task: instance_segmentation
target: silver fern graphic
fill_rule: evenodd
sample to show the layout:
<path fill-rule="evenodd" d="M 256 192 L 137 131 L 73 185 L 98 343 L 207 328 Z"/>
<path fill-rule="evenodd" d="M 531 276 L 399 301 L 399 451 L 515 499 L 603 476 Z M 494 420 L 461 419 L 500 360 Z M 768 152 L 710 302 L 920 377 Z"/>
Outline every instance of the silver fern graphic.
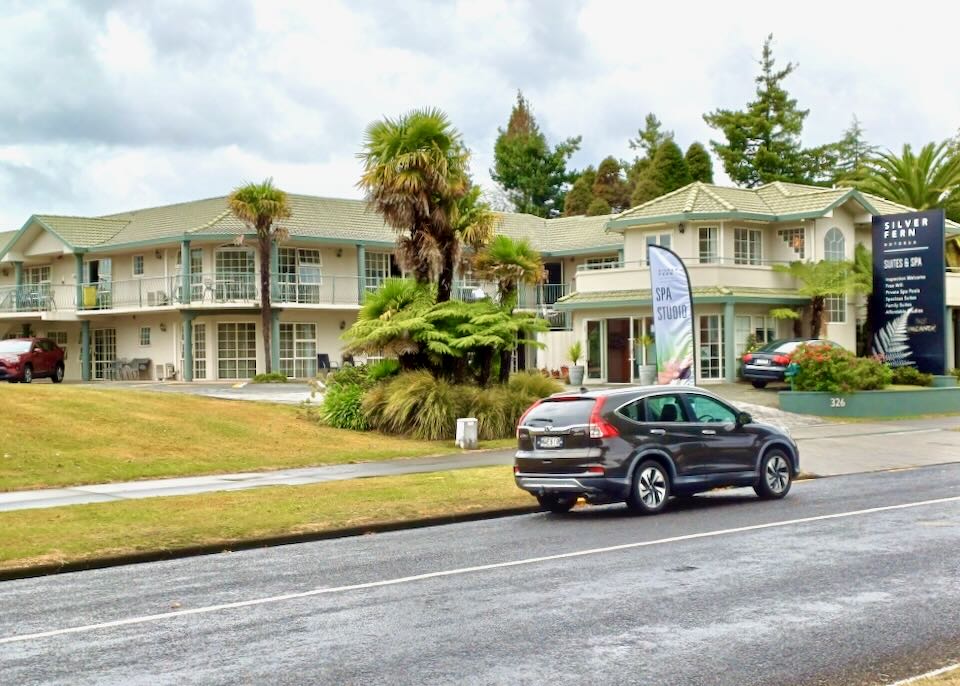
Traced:
<path fill-rule="evenodd" d="M 873 340 L 873 353 L 882 355 L 887 363 L 892 367 L 911 365 L 915 363 L 907 358 L 912 356 L 907 328 L 909 316 L 912 312 L 912 307 L 894 319 L 886 323 L 884 327 L 878 331 Z"/>

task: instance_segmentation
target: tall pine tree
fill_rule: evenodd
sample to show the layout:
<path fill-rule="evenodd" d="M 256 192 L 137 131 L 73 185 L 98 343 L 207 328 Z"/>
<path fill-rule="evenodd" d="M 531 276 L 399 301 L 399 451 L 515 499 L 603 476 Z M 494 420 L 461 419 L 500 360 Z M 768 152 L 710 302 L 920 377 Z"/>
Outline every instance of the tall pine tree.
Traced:
<path fill-rule="evenodd" d="M 581 137 L 568 138 L 551 149 L 536 122 L 527 100 L 519 90 L 506 130 L 499 128 L 494 151 L 494 168 L 490 170 L 491 178 L 505 190 L 516 211 L 533 214 L 544 217 L 559 214 L 564 205 L 564 195 L 568 183 L 573 180 L 565 165 L 571 155 L 579 149 Z"/>
<path fill-rule="evenodd" d="M 630 197 L 630 189 L 624 176 L 621 163 L 612 156 L 608 156 L 599 164 L 593 187 L 593 194 L 595 198 L 603 199 L 613 211 L 619 212 L 628 208 Z"/>
<path fill-rule="evenodd" d="M 789 62 L 784 69 L 776 69 L 771 45 L 773 38 L 772 33 L 764 42 L 761 63 L 761 73 L 756 79 L 756 99 L 740 111 L 719 109 L 703 116 L 706 123 L 724 134 L 725 142 L 711 141 L 711 146 L 723 163 L 727 175 L 737 184 L 752 187 L 778 180 L 802 183 L 808 180 L 806 157 L 800 141 L 804 120 L 810 111 L 798 109 L 796 100 L 791 98 L 782 85 L 797 66 Z"/>
<path fill-rule="evenodd" d="M 698 181 L 709 184 L 713 184 L 713 169 L 712 160 L 709 154 L 703 145 L 698 142 L 694 142 L 689 147 L 685 155 L 685 160 L 690 176 L 693 181 Z"/>
<path fill-rule="evenodd" d="M 593 189 L 593 185 L 597 176 L 596 170 L 591 166 L 586 169 L 581 173 L 565 196 L 563 216 L 567 216 L 584 215 L 594 198 Z"/>
<path fill-rule="evenodd" d="M 864 179 L 867 173 L 868 162 L 874 157 L 878 150 L 877 146 L 869 144 L 866 139 L 865 132 L 855 113 L 849 126 L 845 131 L 842 138 L 833 146 L 836 154 L 836 160 L 831 181 L 836 184 L 852 185 Z"/>

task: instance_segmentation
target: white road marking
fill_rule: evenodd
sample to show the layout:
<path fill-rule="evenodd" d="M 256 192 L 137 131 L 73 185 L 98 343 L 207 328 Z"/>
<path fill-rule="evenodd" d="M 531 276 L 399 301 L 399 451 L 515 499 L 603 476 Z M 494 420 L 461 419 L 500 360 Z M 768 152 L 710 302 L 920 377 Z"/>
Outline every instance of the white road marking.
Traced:
<path fill-rule="evenodd" d="M 141 616 L 0 638 L 0 645 L 152 622 L 173 618 L 262 605 L 309 597 L 391 586 L 425 580 L 535 564 L 544 562 L 568 559 L 679 542 L 828 520 L 862 516 L 871 514 L 960 501 L 960 495 L 943 498 L 786 520 L 726 529 L 682 535 L 649 541 L 642 541 L 531 558 L 432 572 L 409 576 L 335 587 L 319 588 L 306 591 Z"/>
<path fill-rule="evenodd" d="M 889 686 L 905 686 L 916 682 L 925 679 L 933 678 L 940 675 L 956 670 L 960 669 L 960 663 L 956 663 L 939 669 L 934 670 L 890 684 Z"/>

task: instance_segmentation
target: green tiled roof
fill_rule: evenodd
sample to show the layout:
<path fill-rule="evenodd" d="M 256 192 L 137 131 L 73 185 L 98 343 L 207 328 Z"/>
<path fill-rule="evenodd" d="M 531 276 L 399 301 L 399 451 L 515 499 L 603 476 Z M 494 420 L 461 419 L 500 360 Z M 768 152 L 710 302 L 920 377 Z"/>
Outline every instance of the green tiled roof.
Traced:
<path fill-rule="evenodd" d="M 46 215 L 33 215 L 35 219 L 55 234 L 69 245 L 75 247 L 83 248 L 95 246 L 108 242 L 115 236 L 127 225 L 126 221 L 117 219 Z"/>
<path fill-rule="evenodd" d="M 912 211 L 912 209 L 850 188 L 827 188 L 780 182 L 771 183 L 753 189 L 731 188 L 695 182 L 623 212 L 609 220 L 608 227 L 615 231 L 631 226 L 699 219 L 744 218 L 771 221 L 821 216 L 838 205 L 851 199 L 861 203 L 870 213 L 894 213 Z M 960 224 L 948 220 L 946 229 L 950 234 L 960 232 Z"/>
<path fill-rule="evenodd" d="M 0 232 L 0 255 L 2 255 L 7 245 L 17 233 L 16 229 L 11 231 Z"/>
<path fill-rule="evenodd" d="M 740 287 L 733 289 L 722 286 L 693 288 L 694 302 L 722 302 L 727 300 L 742 301 L 768 301 L 773 303 L 798 302 L 807 302 L 809 298 L 798 294 L 796 290 L 786 289 Z M 558 300 L 553 306 L 559 310 L 586 309 L 597 307 L 606 307 L 648 305 L 652 302 L 651 289 L 635 289 L 633 290 L 621 290 L 586 292 L 576 292 Z"/>

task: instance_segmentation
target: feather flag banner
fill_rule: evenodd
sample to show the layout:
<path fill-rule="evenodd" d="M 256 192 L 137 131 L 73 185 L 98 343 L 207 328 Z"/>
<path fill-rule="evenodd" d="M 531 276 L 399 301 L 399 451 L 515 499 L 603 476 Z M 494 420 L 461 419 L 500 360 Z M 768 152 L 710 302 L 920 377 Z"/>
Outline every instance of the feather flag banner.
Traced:
<path fill-rule="evenodd" d="M 872 217 L 873 291 L 870 300 L 870 319 L 873 329 L 872 352 L 883 357 L 890 366 L 916 366 L 920 371 L 940 375 L 945 374 L 947 366 L 946 355 L 945 303 L 946 271 L 944 255 L 945 241 L 945 212 L 941 209 Z"/>

